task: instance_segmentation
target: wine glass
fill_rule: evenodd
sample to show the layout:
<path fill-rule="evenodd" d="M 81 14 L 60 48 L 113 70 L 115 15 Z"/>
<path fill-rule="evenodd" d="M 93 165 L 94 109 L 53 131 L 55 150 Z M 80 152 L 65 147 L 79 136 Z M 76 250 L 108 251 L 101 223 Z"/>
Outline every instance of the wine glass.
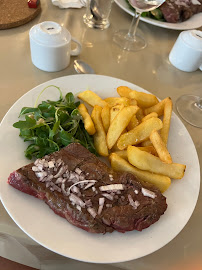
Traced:
<path fill-rule="evenodd" d="M 182 118 L 190 124 L 196 127 L 201 128 L 202 128 L 202 97 L 197 96 L 193 95 L 183 95 L 179 97 L 176 102 L 176 107 L 178 112 Z"/>
<path fill-rule="evenodd" d="M 145 48 L 147 44 L 143 37 L 139 36 L 136 32 L 141 14 L 143 13 L 141 12 L 147 12 L 155 9 L 165 2 L 165 0 L 129 0 L 130 5 L 136 10 L 135 14 L 134 14 L 132 22 L 130 26 L 129 31 L 124 29 L 125 30 L 120 30 L 116 32 L 115 33 L 113 37 L 113 41 L 117 44 L 123 49 L 130 51 L 137 51 L 141 50 Z"/>

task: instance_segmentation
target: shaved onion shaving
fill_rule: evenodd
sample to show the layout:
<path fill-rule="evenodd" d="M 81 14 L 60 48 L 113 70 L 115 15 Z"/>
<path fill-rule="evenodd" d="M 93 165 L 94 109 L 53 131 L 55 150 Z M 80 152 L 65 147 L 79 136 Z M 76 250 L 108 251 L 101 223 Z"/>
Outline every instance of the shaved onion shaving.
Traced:
<path fill-rule="evenodd" d="M 99 205 L 104 205 L 105 198 L 101 198 L 103 197 L 99 198 Z"/>
<path fill-rule="evenodd" d="M 93 183 L 93 184 L 98 181 L 94 180 L 81 180 L 83 181 L 79 181 L 70 186 L 68 190 L 71 191 L 72 187 L 79 184 L 86 183 Z"/>
<path fill-rule="evenodd" d="M 101 195 L 108 199 L 112 201 L 114 199 L 113 195 L 106 193 L 104 193 Z"/>
<path fill-rule="evenodd" d="M 98 215 L 100 215 L 103 209 L 104 205 L 100 205 L 98 209 Z"/>
<path fill-rule="evenodd" d="M 135 209 L 137 209 L 137 207 L 141 204 L 137 201 L 135 201 L 133 200 L 131 195 L 129 193 L 128 197 L 130 205 Z"/>
<path fill-rule="evenodd" d="M 142 191 L 143 195 L 154 199 L 156 196 L 157 195 L 153 192 L 147 189 L 143 188 L 142 187 Z"/>
<path fill-rule="evenodd" d="M 91 187 L 96 183 L 94 182 L 90 182 L 92 183 L 87 184 L 84 189 L 85 190 Z"/>
<path fill-rule="evenodd" d="M 96 213 L 96 212 L 94 208 L 88 207 L 87 210 L 91 215 L 94 219 L 95 218 L 97 214 Z"/>
<path fill-rule="evenodd" d="M 76 207 L 80 212 L 81 210 L 81 206 L 80 205 L 76 205 Z"/>
<path fill-rule="evenodd" d="M 67 166 L 63 166 L 65 167 L 61 167 L 56 175 L 54 175 L 54 178 L 57 178 L 61 176 L 68 168 Z"/>
<path fill-rule="evenodd" d="M 105 198 L 101 197 L 100 199 L 99 197 L 99 202 L 98 215 L 100 215 L 103 209 L 104 205 Z"/>
<path fill-rule="evenodd" d="M 75 194 L 71 193 L 69 197 L 69 198 L 71 202 L 76 204 L 77 205 L 81 206 L 83 209 L 85 207 L 85 203 L 77 196 Z"/>
<path fill-rule="evenodd" d="M 124 185 L 122 184 L 110 184 L 112 185 L 101 186 L 98 188 L 102 191 L 106 191 L 115 190 L 124 190 Z"/>

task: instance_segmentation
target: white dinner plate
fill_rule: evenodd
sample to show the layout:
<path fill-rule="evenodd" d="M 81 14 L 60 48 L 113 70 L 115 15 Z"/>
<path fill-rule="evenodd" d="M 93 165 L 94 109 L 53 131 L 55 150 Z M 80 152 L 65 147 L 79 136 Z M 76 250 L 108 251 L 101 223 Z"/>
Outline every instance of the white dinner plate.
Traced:
<path fill-rule="evenodd" d="M 128 232 L 123 234 L 118 232 L 108 233 L 104 235 L 96 234 L 91 234 L 70 224 L 64 219 L 57 215 L 42 201 L 19 191 L 10 186 L 7 182 L 10 173 L 22 166 L 31 162 L 24 157 L 25 144 L 19 136 L 19 130 L 12 127 L 13 123 L 18 121 L 18 116 L 22 107 L 27 106 L 34 106 L 37 97 L 43 88 L 49 85 L 55 85 L 61 88 L 64 95 L 68 92 L 72 92 L 76 95 L 83 90 L 90 89 L 102 97 L 117 96 L 116 88 L 122 85 L 145 92 L 147 91 L 131 83 L 115 78 L 98 75 L 74 75 L 59 78 L 49 81 L 38 86 L 28 92 L 19 99 L 11 108 L 5 116 L 0 126 L 0 147 L 1 151 L 0 160 L 0 194 L 2 202 L 8 213 L 18 226 L 30 237 L 43 246 L 55 252 L 64 256 L 86 262 L 101 263 L 114 263 L 136 259 L 151 253 L 159 249 L 168 243 L 181 231 L 188 221 L 191 216 L 196 204 L 198 196 L 200 184 L 200 174 L 199 163 L 195 147 L 191 138 L 188 132 L 178 117 L 173 112 L 172 116 L 168 148 L 173 158 L 174 162 L 185 164 L 187 167 L 184 178 L 180 180 L 173 180 L 171 186 L 165 193 L 167 200 L 168 208 L 159 221 L 141 232 L 136 231 Z M 56 100 L 60 97 L 55 89 L 51 88 L 42 94 L 41 100 L 45 100 L 49 99 Z"/>
<path fill-rule="evenodd" d="M 202 26 L 202 13 L 200 13 L 193 15 L 191 18 L 183 22 L 175 23 L 162 22 L 157 20 L 145 17 L 140 17 L 140 20 L 146 22 L 150 24 L 164 28 L 176 30 L 185 30 L 194 29 L 198 28 Z M 132 11 L 129 7 L 129 4 L 125 1 L 127 0 L 114 0 L 117 5 L 122 9 L 129 14 L 133 16 L 134 14 L 133 9 Z"/>

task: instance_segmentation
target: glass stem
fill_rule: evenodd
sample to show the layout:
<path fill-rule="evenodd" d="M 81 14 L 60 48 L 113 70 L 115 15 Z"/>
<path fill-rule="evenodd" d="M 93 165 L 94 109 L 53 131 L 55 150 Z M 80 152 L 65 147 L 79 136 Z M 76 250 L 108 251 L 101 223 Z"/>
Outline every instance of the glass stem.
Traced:
<path fill-rule="evenodd" d="M 134 38 L 136 34 L 136 32 L 138 25 L 141 14 L 142 13 L 140 13 L 136 11 L 136 12 L 133 17 L 129 30 L 127 35 L 131 38 Z"/>

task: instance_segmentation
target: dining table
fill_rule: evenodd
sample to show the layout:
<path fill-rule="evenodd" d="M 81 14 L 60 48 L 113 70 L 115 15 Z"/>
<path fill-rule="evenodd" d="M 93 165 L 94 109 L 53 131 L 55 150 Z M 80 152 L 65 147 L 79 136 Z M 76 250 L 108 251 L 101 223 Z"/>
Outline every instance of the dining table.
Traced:
<path fill-rule="evenodd" d="M 169 60 L 169 54 L 182 29 L 178 30 L 153 25 L 144 21 L 139 22 L 138 28 L 145 37 L 148 44 L 144 50 L 133 52 L 121 49 L 118 45 L 113 42 L 113 34 L 120 29 L 128 29 L 132 19 L 131 15 L 126 12 L 113 2 L 110 17 L 110 27 L 104 30 L 88 28 L 82 20 L 85 13 L 85 8 L 74 8 L 62 9 L 52 4 L 52 0 L 41 0 L 41 11 L 39 15 L 28 23 L 10 29 L 0 30 L 0 119 L 2 119 L 12 105 L 21 97 L 34 87 L 50 80 L 65 76 L 75 75 L 74 60 L 81 59 L 90 65 L 97 75 L 103 75 L 121 79 L 137 85 L 155 95 L 161 100 L 169 96 L 173 102 L 173 110 L 183 123 L 191 137 L 197 153 L 200 165 L 202 162 L 202 129 L 192 126 L 182 119 L 176 110 L 175 103 L 180 95 L 189 94 L 202 96 L 202 72 L 198 70 L 193 72 L 184 72 L 174 67 Z M 133 260 L 107 264 L 92 263 L 76 260 L 62 256 L 44 247 L 35 241 L 19 228 L 6 211 L 2 203 L 0 203 L 0 269 L 43 269 L 58 270 L 69 269 L 74 270 L 78 269 L 111 270 L 115 269 L 140 270 L 197 270 L 202 269 L 202 196 L 200 193 L 194 210 L 189 220 L 182 230 L 168 243 L 151 254 Z M 79 40 L 82 46 L 82 50 L 79 56 L 72 56 L 68 67 L 58 72 L 49 72 L 43 71 L 34 66 L 31 59 L 29 39 L 29 31 L 31 27 L 44 21 L 53 21 L 58 23 L 69 30 L 72 36 Z M 198 30 L 202 30 L 202 23 Z M 1 134 L 0 139 L 4 140 Z"/>

